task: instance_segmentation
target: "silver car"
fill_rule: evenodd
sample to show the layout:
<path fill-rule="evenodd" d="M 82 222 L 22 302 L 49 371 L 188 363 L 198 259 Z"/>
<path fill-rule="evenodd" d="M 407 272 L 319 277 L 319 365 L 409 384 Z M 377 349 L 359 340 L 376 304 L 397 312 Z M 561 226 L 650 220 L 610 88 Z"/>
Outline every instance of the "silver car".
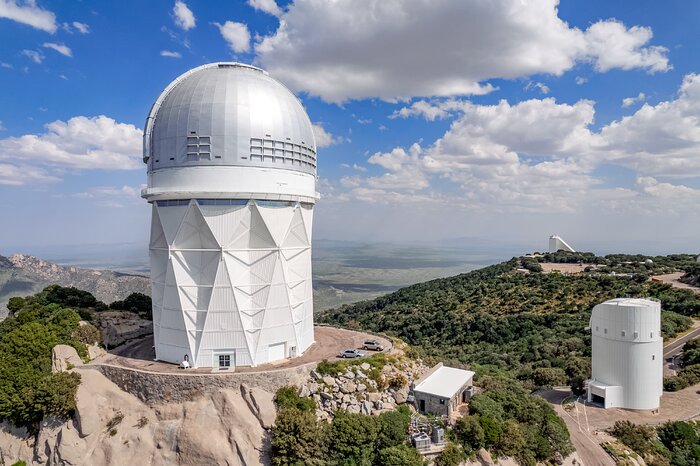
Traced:
<path fill-rule="evenodd" d="M 346 349 L 337 356 L 340 358 L 357 358 L 364 357 L 364 354 L 359 351 L 360 350 L 354 349 Z"/>
<path fill-rule="evenodd" d="M 375 340 L 365 340 L 363 344 L 363 350 L 383 351 L 384 349 L 383 345 L 381 345 L 379 341 Z"/>

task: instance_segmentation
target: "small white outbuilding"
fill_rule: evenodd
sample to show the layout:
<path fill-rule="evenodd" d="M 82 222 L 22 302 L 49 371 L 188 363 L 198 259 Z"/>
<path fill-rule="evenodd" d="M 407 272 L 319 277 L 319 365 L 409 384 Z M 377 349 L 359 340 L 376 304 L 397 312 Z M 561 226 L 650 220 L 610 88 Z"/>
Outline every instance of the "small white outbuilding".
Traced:
<path fill-rule="evenodd" d="M 428 413 L 450 417 L 457 408 L 458 404 L 467 402 L 471 396 L 473 388 L 473 380 L 474 372 L 466 370 L 444 366 L 440 362 L 425 376 L 414 384 L 413 390 L 416 406 L 419 412 L 423 414 Z"/>
<path fill-rule="evenodd" d="M 605 408 L 620 408 L 644 410 L 655 410 L 659 408 L 663 387 L 663 342 L 660 329 L 660 302 L 647 299 L 620 298 L 607 301 L 594 307 L 589 324 L 592 335 L 592 378 L 588 382 L 588 401 L 601 402 Z"/>

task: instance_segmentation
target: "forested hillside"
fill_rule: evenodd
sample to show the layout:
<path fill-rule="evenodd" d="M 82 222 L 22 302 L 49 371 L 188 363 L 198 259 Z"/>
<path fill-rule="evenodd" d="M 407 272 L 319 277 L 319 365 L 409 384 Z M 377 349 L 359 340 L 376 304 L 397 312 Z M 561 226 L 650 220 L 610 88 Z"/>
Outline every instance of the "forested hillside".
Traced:
<path fill-rule="evenodd" d="M 324 312 L 316 319 L 322 322 L 387 333 L 402 338 L 424 357 L 485 369 L 487 365 L 506 372 L 531 386 L 557 384 L 575 381 L 588 375 L 590 354 L 590 336 L 586 328 L 593 305 L 615 297 L 649 297 L 662 300 L 662 330 L 665 336 L 672 336 L 688 327 L 692 321 L 687 317 L 700 315 L 700 297 L 692 292 L 649 281 L 648 276 L 657 267 L 645 267 L 646 273 L 619 275 L 597 271 L 575 275 L 516 272 L 522 260 L 513 259 L 507 262 L 453 277 L 431 281 L 404 288 L 386 296 Z M 670 256 L 666 260 L 655 258 L 655 263 L 665 262 L 662 267 L 673 269 L 679 261 Z M 634 260 L 625 262 L 644 263 L 648 257 L 633 255 Z M 587 260 L 594 264 L 597 259 L 593 256 Z"/>

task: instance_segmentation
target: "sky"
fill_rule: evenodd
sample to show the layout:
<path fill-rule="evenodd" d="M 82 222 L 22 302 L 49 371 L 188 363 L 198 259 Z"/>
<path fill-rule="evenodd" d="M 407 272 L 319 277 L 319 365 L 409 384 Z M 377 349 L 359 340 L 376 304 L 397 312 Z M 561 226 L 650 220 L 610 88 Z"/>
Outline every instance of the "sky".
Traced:
<path fill-rule="evenodd" d="M 397 242 L 526 244 L 533 250 L 546 248 L 548 235 L 557 233 L 578 249 L 635 252 L 700 252 L 700 28 L 700 2 L 673 0 L 572 1 L 538 0 L 333 0 L 120 1 L 0 0 L 0 248 L 5 253 L 36 248 L 125 243 L 147 245 L 150 210 L 139 194 L 146 181 L 146 168 L 141 159 L 143 123 L 151 105 L 165 86 L 188 69 L 213 61 L 238 61 L 262 67 L 296 93 L 313 121 L 318 147 L 319 200 L 314 215 L 314 239 Z"/>

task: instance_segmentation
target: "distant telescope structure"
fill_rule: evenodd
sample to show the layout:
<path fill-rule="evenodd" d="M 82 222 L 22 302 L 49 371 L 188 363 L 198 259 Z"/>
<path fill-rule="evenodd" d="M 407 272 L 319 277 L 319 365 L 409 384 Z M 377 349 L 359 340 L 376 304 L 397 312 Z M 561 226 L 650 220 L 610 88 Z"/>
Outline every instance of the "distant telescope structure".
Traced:
<path fill-rule="evenodd" d="M 159 96 L 147 117 L 144 134 L 144 161 L 148 166 L 148 184 L 141 194 L 152 206 L 150 253 L 155 351 L 158 360 L 192 366 L 233 370 L 237 366 L 253 366 L 300 355 L 314 342 L 311 255 L 312 212 L 316 199 L 316 145 L 310 120 L 298 99 L 284 86 L 261 69 L 238 63 L 211 63 L 190 70 L 173 81 Z"/>
<path fill-rule="evenodd" d="M 566 243 L 562 238 L 556 235 L 552 235 L 549 239 L 549 252 L 554 253 L 561 250 L 568 252 L 577 252 L 573 248 Z"/>
<path fill-rule="evenodd" d="M 592 335 L 592 378 L 588 382 L 588 401 L 599 402 L 606 408 L 621 408 L 643 410 L 655 410 L 659 408 L 663 387 L 663 343 L 660 327 L 660 315 L 661 307 L 659 302 L 645 299 L 621 298 L 607 301 L 594 307 L 590 320 L 590 328 Z"/>

